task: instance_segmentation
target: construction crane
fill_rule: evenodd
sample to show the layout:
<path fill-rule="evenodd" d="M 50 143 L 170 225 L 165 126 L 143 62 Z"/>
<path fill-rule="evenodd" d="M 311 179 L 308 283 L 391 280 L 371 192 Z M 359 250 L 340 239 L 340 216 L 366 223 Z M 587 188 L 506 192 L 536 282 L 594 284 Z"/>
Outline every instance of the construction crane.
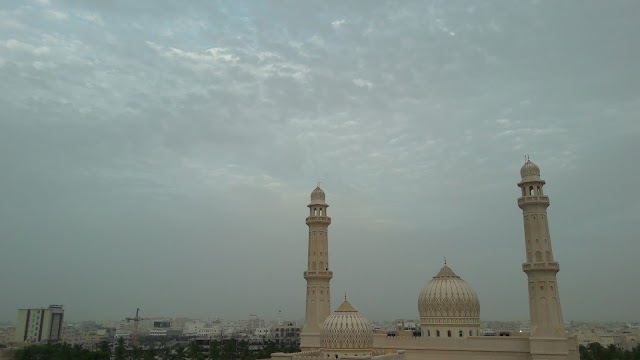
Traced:
<path fill-rule="evenodd" d="M 133 346 L 137 346 L 138 342 L 138 331 L 139 323 L 141 320 L 145 320 L 146 319 L 140 317 L 139 314 L 140 309 L 138 308 L 137 307 L 135 317 L 131 318 L 132 317 L 127 317 L 126 320 L 127 322 L 131 321 L 135 322 L 133 324 L 133 329 L 131 338 L 132 340 L 132 344 Z"/>

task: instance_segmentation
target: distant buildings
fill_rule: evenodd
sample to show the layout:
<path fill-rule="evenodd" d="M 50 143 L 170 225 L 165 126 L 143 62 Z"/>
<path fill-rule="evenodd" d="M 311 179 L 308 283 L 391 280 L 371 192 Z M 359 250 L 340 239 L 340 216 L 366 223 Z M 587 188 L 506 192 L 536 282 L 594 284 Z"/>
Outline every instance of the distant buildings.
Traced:
<path fill-rule="evenodd" d="M 31 343 L 50 342 L 55 342 L 61 340 L 64 312 L 62 305 L 51 305 L 47 308 L 18 309 L 18 312 L 15 333 L 15 338 L 16 342 L 27 342 Z"/>

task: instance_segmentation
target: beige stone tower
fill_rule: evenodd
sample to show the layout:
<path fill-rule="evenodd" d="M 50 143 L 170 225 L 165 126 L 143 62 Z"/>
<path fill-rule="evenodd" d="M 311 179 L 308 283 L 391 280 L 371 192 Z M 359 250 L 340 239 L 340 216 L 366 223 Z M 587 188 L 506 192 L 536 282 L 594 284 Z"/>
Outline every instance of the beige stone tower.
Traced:
<path fill-rule="evenodd" d="M 309 228 L 308 259 L 307 271 L 303 274 L 307 282 L 306 305 L 306 312 L 305 323 L 301 333 L 301 351 L 320 349 L 320 332 L 322 324 L 331 313 L 330 300 L 330 281 L 333 274 L 329 269 L 328 254 L 328 227 L 331 222 L 331 218 L 327 216 L 327 209 L 329 205 L 325 203 L 325 193 L 319 186 L 311 192 L 311 201 L 308 205 L 310 212 L 305 221 Z"/>
<path fill-rule="evenodd" d="M 528 159 L 521 169 L 521 181 L 517 184 L 521 189 L 521 195 L 518 199 L 518 205 L 523 212 L 526 253 L 526 261 L 522 267 L 528 278 L 528 286 L 532 342 L 536 338 L 566 338 L 559 297 L 556 275 L 559 270 L 559 263 L 554 261 L 547 217 L 547 208 L 550 204 L 549 197 L 544 194 L 545 181 L 540 178 L 540 168 Z M 534 343 L 531 350 L 534 351 Z"/>

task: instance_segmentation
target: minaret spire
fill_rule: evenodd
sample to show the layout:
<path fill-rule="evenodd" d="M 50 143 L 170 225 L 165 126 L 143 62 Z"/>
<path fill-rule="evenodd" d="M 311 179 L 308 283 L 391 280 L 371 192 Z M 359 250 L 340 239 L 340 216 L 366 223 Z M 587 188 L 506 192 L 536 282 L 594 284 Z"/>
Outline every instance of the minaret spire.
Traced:
<path fill-rule="evenodd" d="M 311 201 L 309 205 L 309 215 L 305 220 L 309 228 L 308 251 L 308 264 L 304 276 L 307 282 L 305 323 L 300 335 L 300 344 L 302 351 L 320 349 L 320 331 L 322 324 L 331 311 L 330 302 L 330 281 L 332 277 L 332 273 L 329 269 L 328 246 L 328 227 L 332 220 L 327 214 L 328 205 L 325 201 L 325 193 L 320 187 L 320 181 L 311 194 Z"/>
<path fill-rule="evenodd" d="M 527 274 L 528 280 L 531 333 L 531 338 L 566 338 L 561 310 L 556 274 L 559 270 L 559 264 L 554 260 L 547 218 L 547 208 L 550 204 L 549 197 L 545 195 L 543 189 L 545 181 L 540 178 L 540 170 L 538 166 L 529 160 L 529 156 L 521 169 L 521 181 L 517 184 L 521 189 L 521 195 L 518 199 L 518 206 L 522 209 L 523 214 L 526 256 L 526 262 L 522 264 L 523 271 Z"/>

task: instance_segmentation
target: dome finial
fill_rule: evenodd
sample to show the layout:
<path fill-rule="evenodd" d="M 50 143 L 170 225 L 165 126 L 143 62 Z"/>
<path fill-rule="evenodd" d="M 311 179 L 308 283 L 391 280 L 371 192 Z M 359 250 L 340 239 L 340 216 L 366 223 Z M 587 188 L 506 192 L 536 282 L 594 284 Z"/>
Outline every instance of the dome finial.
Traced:
<path fill-rule="evenodd" d="M 347 294 L 345 291 L 344 300 L 347 301 Z"/>
<path fill-rule="evenodd" d="M 446 267 L 447 264 L 447 260 L 445 255 L 444 257 L 444 264 Z"/>

